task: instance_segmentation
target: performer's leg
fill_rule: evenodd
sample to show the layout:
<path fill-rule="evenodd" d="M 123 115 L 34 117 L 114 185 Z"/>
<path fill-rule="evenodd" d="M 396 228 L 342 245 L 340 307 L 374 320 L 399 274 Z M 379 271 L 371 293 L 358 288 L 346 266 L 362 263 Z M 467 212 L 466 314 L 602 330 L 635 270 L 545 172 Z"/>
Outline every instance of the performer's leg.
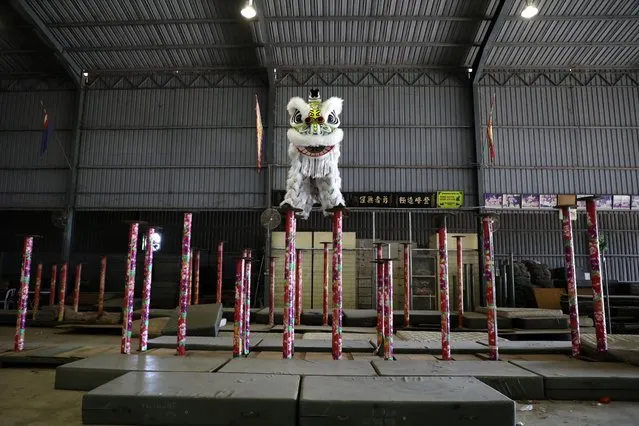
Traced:
<path fill-rule="evenodd" d="M 345 202 L 341 190 L 341 177 L 336 167 L 328 176 L 316 179 L 316 183 L 319 191 L 319 196 L 322 207 L 326 215 L 326 210 L 340 205 L 345 206 Z"/>

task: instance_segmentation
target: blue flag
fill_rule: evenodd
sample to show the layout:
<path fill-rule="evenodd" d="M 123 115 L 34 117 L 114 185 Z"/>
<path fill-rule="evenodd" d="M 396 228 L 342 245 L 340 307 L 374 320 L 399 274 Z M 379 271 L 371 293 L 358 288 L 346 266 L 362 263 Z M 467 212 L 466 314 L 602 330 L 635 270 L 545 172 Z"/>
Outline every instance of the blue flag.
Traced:
<path fill-rule="evenodd" d="M 41 140 L 40 155 L 43 155 L 47 151 L 48 145 L 48 141 L 50 137 L 54 126 L 50 125 L 47 111 L 43 108 L 44 112 L 43 125 L 43 132 Z"/>

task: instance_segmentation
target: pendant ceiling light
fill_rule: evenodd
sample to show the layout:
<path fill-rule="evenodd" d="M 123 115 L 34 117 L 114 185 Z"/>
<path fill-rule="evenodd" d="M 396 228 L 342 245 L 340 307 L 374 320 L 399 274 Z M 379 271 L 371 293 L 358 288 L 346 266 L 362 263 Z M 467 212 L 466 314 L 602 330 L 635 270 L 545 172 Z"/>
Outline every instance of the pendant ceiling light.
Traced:
<path fill-rule="evenodd" d="M 247 19 L 251 19 L 255 17 L 256 15 L 256 11 L 254 7 L 253 6 L 253 0 L 249 0 L 245 7 L 241 10 L 241 14 Z"/>
<path fill-rule="evenodd" d="M 520 15 L 524 18 L 529 19 L 537 15 L 539 11 L 535 4 L 534 0 L 527 0 L 527 5 L 523 10 Z"/>

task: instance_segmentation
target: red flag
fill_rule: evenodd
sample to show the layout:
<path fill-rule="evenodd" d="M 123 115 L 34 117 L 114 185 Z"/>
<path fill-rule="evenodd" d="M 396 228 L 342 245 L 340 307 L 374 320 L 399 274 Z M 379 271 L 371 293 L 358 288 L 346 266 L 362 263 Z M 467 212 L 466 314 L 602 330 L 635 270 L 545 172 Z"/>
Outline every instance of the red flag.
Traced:
<path fill-rule="evenodd" d="M 255 97 L 256 121 L 256 125 L 257 159 L 257 169 L 259 174 L 261 170 L 262 157 L 263 135 L 263 127 L 262 123 L 260 110 L 258 97 L 256 93 Z"/>
<path fill-rule="evenodd" d="M 493 95 L 490 106 L 490 110 L 487 128 L 487 142 L 489 150 L 490 160 L 490 164 L 494 166 L 495 158 L 495 153 L 493 137 L 493 110 L 495 102 L 495 93 Z"/>

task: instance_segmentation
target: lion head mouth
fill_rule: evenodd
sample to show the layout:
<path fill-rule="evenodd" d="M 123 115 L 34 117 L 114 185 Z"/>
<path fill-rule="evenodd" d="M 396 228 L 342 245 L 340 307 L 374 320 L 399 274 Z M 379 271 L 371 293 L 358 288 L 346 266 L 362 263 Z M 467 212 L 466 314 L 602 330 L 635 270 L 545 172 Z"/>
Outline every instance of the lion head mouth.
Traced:
<path fill-rule="evenodd" d="M 310 157 L 320 157 L 325 155 L 329 153 L 335 146 L 296 146 L 296 149 L 303 155 Z"/>

